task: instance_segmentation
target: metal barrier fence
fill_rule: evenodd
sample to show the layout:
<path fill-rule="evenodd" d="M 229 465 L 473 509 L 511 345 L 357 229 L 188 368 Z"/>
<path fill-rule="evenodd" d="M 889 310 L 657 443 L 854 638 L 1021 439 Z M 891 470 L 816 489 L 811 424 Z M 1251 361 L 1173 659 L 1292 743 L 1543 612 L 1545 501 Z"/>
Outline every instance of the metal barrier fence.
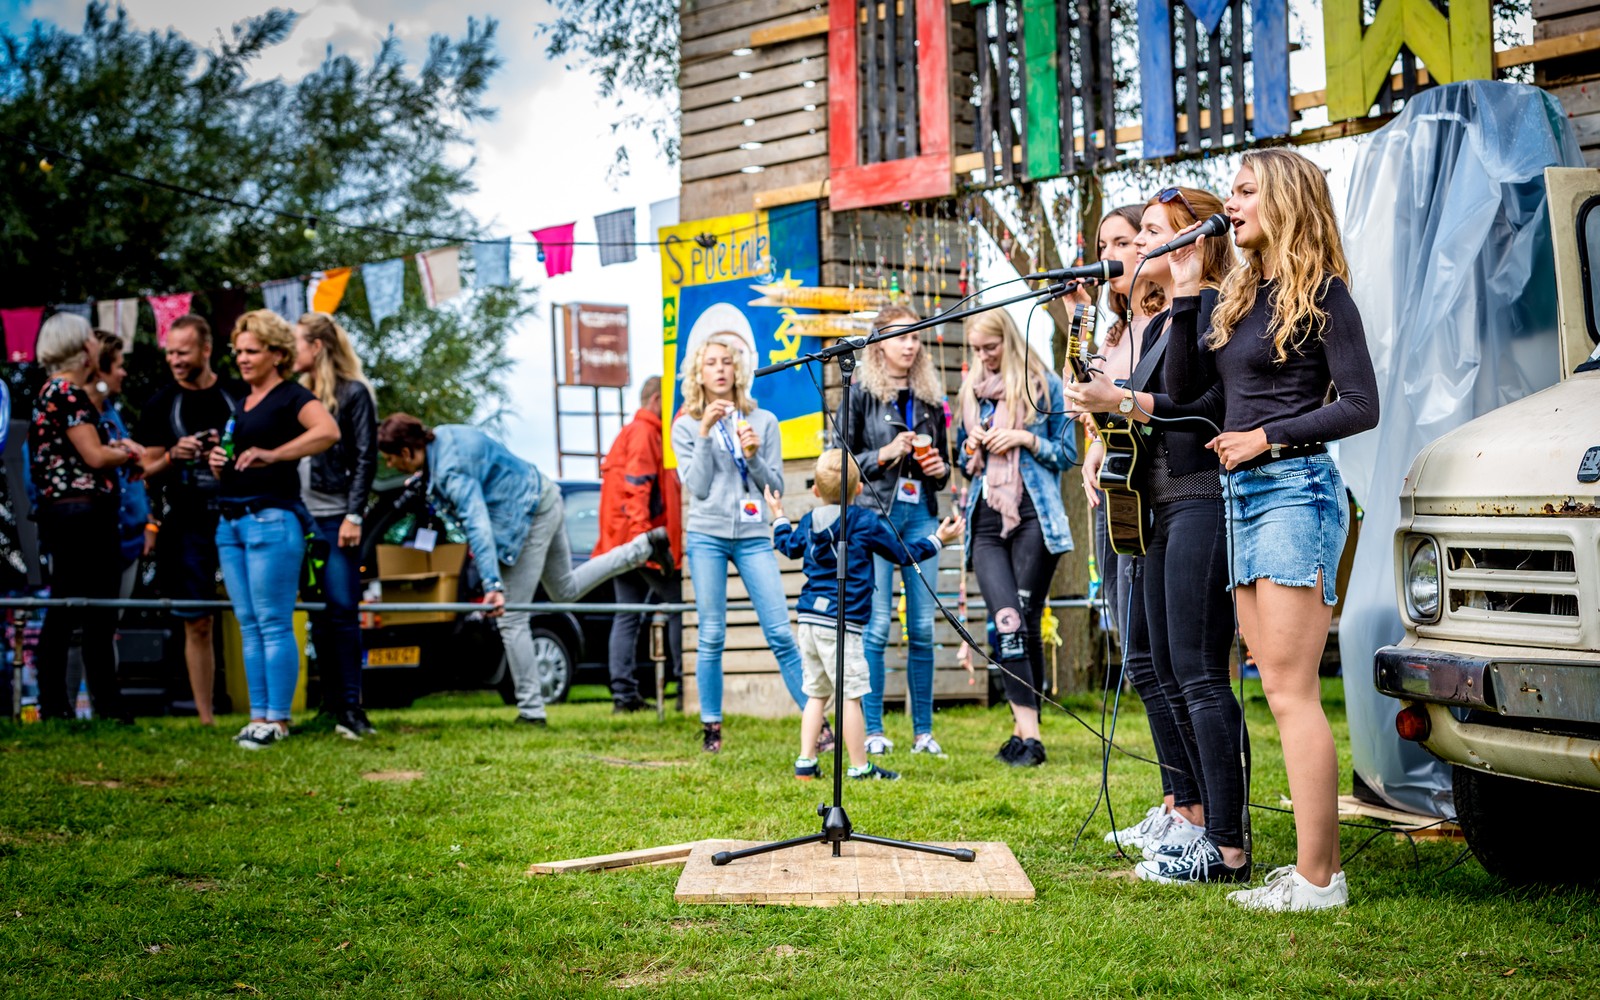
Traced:
<path fill-rule="evenodd" d="M 223 600 L 49 598 L 0 598 L 0 609 L 46 609 L 54 607 L 100 607 L 127 610 L 232 610 L 231 602 Z M 694 603 L 631 604 L 615 603 L 508 602 L 503 607 L 504 611 L 538 613 L 569 613 L 590 612 L 619 614 L 634 613 L 680 614 L 696 610 Z M 442 612 L 465 614 L 484 612 L 488 607 L 480 603 L 375 602 L 359 604 L 359 612 Z M 1084 598 L 1064 598 L 1047 601 L 1048 606 L 1055 608 L 1099 608 L 1104 601 Z M 318 602 L 299 602 L 294 610 L 311 612 L 326 610 L 327 604 Z M 754 610 L 750 601 L 733 601 L 726 604 L 726 609 L 732 611 Z"/>

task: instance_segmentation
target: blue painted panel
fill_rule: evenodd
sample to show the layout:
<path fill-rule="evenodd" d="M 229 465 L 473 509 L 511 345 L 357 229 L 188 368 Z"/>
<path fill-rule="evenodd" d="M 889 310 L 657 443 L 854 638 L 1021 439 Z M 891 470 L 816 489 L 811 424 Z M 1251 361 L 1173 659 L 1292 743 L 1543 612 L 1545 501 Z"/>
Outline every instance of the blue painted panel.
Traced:
<path fill-rule="evenodd" d="M 1238 0 L 1183 0 L 1184 4 L 1195 17 L 1200 21 L 1209 35 L 1215 35 L 1221 20 L 1232 2 L 1238 2 Z"/>
<path fill-rule="evenodd" d="M 1170 156 L 1177 152 L 1172 20 L 1169 0 L 1137 0 L 1137 19 L 1139 36 L 1142 144 L 1143 158 Z"/>
<path fill-rule="evenodd" d="M 1289 93 L 1289 47 L 1286 0 L 1252 0 L 1253 39 L 1252 46 L 1254 114 L 1252 133 L 1257 138 L 1289 134 L 1291 119 Z"/>

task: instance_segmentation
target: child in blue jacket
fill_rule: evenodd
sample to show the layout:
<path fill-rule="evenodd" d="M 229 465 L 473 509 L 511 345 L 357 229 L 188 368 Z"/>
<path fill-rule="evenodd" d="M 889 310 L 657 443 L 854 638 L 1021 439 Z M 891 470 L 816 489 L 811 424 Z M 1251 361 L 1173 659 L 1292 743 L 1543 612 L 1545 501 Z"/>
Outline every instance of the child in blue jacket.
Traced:
<path fill-rule="evenodd" d="M 767 508 L 773 512 L 773 545 L 776 550 L 792 558 L 803 556 L 806 580 L 798 601 L 798 631 L 796 637 L 802 657 L 804 692 L 808 699 L 802 718 L 800 755 L 795 762 L 795 776 L 806 781 L 819 775 L 816 745 L 824 721 L 827 702 L 835 693 L 836 619 L 838 588 L 836 551 L 841 516 L 848 518 L 845 617 L 846 629 L 843 735 L 851 760 L 850 778 L 896 780 L 900 775 L 871 763 L 866 752 L 864 719 L 860 699 L 871 689 L 861 635 L 871 616 L 875 554 L 902 566 L 930 559 L 944 545 L 963 536 L 964 522 L 959 514 L 945 519 L 934 534 L 901 541 L 881 515 L 854 504 L 840 504 L 843 496 L 855 497 L 861 489 L 858 471 L 851 467 L 845 484 L 843 452 L 832 448 L 818 458 L 812 492 L 825 503 L 803 516 L 797 525 L 791 525 L 775 493 L 766 489 Z"/>

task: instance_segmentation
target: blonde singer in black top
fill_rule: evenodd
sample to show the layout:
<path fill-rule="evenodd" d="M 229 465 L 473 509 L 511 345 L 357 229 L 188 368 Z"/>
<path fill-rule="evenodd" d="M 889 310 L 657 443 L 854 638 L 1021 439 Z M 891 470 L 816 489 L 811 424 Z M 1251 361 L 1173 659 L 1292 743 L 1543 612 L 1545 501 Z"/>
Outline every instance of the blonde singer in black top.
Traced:
<path fill-rule="evenodd" d="M 1251 909 L 1306 910 L 1344 906 L 1349 898 L 1340 859 L 1337 801 L 1339 775 L 1333 734 L 1320 703 L 1319 669 L 1336 598 L 1333 581 L 1350 523 L 1345 488 L 1323 444 L 1373 428 L 1378 420 L 1377 390 L 1360 316 L 1346 286 L 1349 274 L 1325 177 L 1317 166 L 1291 150 L 1278 148 L 1246 152 L 1225 209 L 1244 262 L 1224 279 L 1206 338 L 1195 337 L 1205 239 L 1172 254 L 1173 306 L 1166 370 L 1168 389 L 1178 403 L 1192 401 L 1220 381 L 1226 406 L 1223 431 L 1207 444 L 1222 462 L 1228 515 L 1230 575 L 1241 630 L 1260 671 L 1265 694 L 1280 732 L 1296 825 L 1296 864 L 1275 870 L 1263 886 L 1230 893 L 1230 899 Z"/>

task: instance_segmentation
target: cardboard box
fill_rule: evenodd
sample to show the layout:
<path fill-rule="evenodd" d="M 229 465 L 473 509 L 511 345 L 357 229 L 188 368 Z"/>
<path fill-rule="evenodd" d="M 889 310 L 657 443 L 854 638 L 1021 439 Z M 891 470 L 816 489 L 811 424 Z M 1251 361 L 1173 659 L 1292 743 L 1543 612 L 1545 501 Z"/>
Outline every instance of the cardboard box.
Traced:
<path fill-rule="evenodd" d="M 454 603 L 457 598 L 459 579 L 467 551 L 465 544 L 439 544 L 431 553 L 396 545 L 379 545 L 376 550 L 382 601 L 389 603 Z M 447 623 L 458 617 L 452 612 L 380 612 L 380 624 L 385 626 L 427 623 Z"/>

